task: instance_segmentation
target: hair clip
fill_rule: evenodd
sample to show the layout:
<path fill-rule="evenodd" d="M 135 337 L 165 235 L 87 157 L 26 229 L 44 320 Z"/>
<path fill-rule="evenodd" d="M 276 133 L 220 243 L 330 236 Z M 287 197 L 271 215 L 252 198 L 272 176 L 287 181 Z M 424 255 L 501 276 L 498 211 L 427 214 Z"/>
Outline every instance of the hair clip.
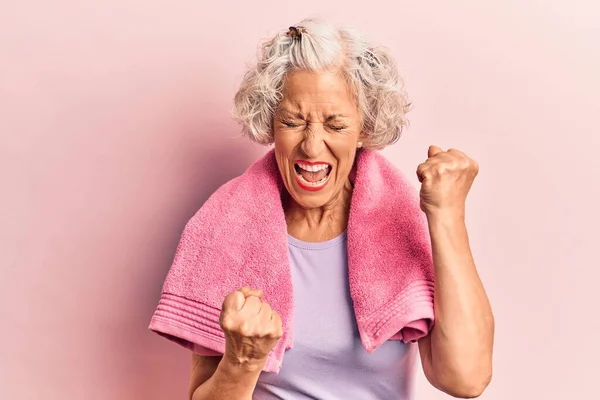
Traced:
<path fill-rule="evenodd" d="M 286 35 L 286 36 L 290 37 L 294 40 L 296 40 L 300 41 L 302 37 L 302 34 L 305 33 L 305 28 L 304 28 L 300 26 L 296 27 L 297 26 L 291 26 L 288 31 Z"/>
<path fill-rule="evenodd" d="M 378 66 L 379 62 L 378 58 L 376 57 L 372 51 L 373 50 L 368 49 L 365 53 L 364 56 L 364 58 L 367 63 L 370 67 L 374 68 Z"/>

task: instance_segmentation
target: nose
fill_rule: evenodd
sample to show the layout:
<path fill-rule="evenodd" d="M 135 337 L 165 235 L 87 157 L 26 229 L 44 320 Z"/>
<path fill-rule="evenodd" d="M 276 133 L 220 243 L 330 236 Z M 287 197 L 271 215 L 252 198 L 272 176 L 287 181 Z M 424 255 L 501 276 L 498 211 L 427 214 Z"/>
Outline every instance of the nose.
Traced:
<path fill-rule="evenodd" d="M 314 124 L 309 126 L 306 130 L 301 145 L 302 150 L 308 158 L 315 159 L 322 153 L 325 147 L 324 134 L 325 133 L 323 127 L 318 124 Z"/>

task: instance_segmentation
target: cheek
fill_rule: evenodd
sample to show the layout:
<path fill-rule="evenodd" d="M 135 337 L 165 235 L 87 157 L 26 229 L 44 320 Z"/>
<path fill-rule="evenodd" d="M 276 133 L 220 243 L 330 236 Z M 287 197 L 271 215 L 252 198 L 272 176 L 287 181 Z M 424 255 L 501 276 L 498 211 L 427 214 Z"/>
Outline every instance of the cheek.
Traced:
<path fill-rule="evenodd" d="M 344 184 L 348 179 L 354 164 L 356 157 L 356 146 L 355 144 L 351 146 L 346 146 L 337 153 L 338 169 L 337 168 L 336 180 L 338 180 L 340 185 Z"/>
<path fill-rule="evenodd" d="M 354 163 L 356 154 L 353 150 L 349 150 L 339 159 L 340 167 L 340 172 L 346 177 L 350 172 Z"/>
<path fill-rule="evenodd" d="M 339 163 L 342 168 L 347 168 L 353 164 L 357 149 L 358 141 L 358 135 L 353 135 L 351 136 L 338 138 L 336 141 L 331 143 L 331 147 Z"/>
<path fill-rule="evenodd" d="M 275 151 L 281 154 L 287 154 L 289 155 L 298 144 L 298 140 L 296 135 L 292 135 L 281 132 L 276 130 L 274 133 L 274 143 Z"/>
<path fill-rule="evenodd" d="M 274 150 L 276 159 L 280 173 L 284 180 L 290 175 L 289 166 L 290 161 L 292 157 L 294 148 L 294 143 L 290 140 L 289 136 L 284 135 L 279 132 L 275 131 L 274 136 Z"/>

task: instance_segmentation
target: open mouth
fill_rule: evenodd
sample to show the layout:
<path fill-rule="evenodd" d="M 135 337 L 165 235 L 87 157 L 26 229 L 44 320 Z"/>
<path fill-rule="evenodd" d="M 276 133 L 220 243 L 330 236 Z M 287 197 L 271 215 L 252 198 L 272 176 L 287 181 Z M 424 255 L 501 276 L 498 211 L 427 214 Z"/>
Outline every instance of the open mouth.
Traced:
<path fill-rule="evenodd" d="M 328 180 L 331 174 L 332 166 L 326 163 L 317 163 L 295 162 L 294 167 L 297 180 L 301 187 L 310 190 L 318 190 L 324 187 Z"/>

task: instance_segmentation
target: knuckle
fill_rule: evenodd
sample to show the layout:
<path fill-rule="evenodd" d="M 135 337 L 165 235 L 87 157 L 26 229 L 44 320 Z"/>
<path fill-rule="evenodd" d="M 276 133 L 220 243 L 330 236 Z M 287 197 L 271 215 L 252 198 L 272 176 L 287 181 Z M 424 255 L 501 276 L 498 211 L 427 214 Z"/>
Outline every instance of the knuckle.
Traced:
<path fill-rule="evenodd" d="M 283 334 L 283 331 L 281 327 L 277 325 L 271 324 L 265 331 L 263 337 L 270 340 L 276 339 L 280 339 Z"/>
<path fill-rule="evenodd" d="M 271 339 L 273 333 L 271 329 L 267 328 L 263 328 L 260 333 L 259 336 L 261 339 Z"/>
<path fill-rule="evenodd" d="M 439 175 L 443 173 L 446 169 L 447 167 L 445 164 L 441 163 L 440 163 L 433 166 L 428 170 L 428 174 L 431 175 Z"/>
<path fill-rule="evenodd" d="M 280 338 L 283 334 L 283 329 L 281 323 L 280 323 L 276 325 L 274 331 L 274 335 L 276 338 Z"/>
<path fill-rule="evenodd" d="M 278 326 L 273 335 L 273 338 L 276 339 L 280 339 L 283 335 L 283 330 L 281 326 Z"/>
<path fill-rule="evenodd" d="M 235 328 L 235 322 L 229 315 L 225 315 L 221 317 L 221 324 L 220 322 L 221 328 L 225 331 L 233 331 Z"/>
<path fill-rule="evenodd" d="M 254 328 L 248 321 L 244 321 L 239 325 L 238 332 L 239 334 L 244 337 L 251 337 L 255 335 Z"/>
<path fill-rule="evenodd" d="M 269 332 L 266 336 L 265 334 L 265 339 L 272 340 L 276 340 L 280 338 L 281 337 L 277 335 L 277 332 L 273 331 L 271 332 Z"/>

